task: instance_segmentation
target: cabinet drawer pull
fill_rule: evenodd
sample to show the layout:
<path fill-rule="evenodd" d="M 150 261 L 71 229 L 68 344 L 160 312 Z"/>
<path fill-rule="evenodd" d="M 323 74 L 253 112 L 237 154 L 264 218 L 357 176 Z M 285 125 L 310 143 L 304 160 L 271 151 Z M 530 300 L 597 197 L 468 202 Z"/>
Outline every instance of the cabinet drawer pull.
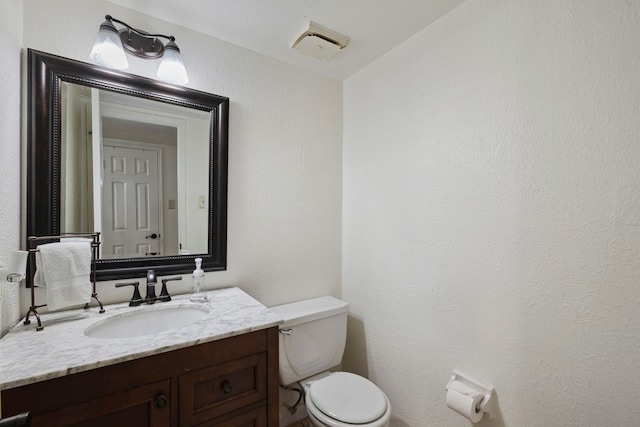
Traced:
<path fill-rule="evenodd" d="M 221 388 L 225 394 L 229 394 L 231 392 L 232 388 L 228 381 L 227 382 L 226 380 L 222 382 L 221 387 Z"/>
<path fill-rule="evenodd" d="M 165 395 L 161 395 L 156 398 L 156 407 L 160 409 L 161 409 L 165 407 L 167 403 L 167 399 Z"/>

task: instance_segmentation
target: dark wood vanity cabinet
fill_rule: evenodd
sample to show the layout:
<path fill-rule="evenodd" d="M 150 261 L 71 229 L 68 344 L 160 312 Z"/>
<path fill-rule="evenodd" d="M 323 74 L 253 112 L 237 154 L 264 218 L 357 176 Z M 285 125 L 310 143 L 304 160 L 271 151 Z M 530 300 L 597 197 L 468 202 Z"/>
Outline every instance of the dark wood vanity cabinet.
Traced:
<path fill-rule="evenodd" d="M 32 413 L 34 427 L 134 426 L 173 427 L 181 426 L 242 427 L 278 427 L 278 339 L 276 327 L 172 351 L 2 391 L 1 401 L 3 417 L 28 411 Z"/>
<path fill-rule="evenodd" d="M 167 390 L 171 390 L 170 379 L 158 382 L 139 386 L 76 404 L 70 403 L 69 406 L 41 414 L 32 411 L 33 419 L 33 426 L 63 426 L 86 427 L 145 426 L 170 427 L 171 423 L 171 413 L 168 404 Z"/>

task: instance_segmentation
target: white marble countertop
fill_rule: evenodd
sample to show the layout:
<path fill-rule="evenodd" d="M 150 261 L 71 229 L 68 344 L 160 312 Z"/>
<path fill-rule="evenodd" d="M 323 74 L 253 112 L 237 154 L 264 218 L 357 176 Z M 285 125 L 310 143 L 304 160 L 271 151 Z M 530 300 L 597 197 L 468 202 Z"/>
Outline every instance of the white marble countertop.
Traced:
<path fill-rule="evenodd" d="M 209 291 L 208 315 L 194 323 L 160 333 L 129 338 L 108 339 L 86 337 L 84 332 L 87 327 L 108 317 L 121 315 L 137 310 L 155 310 L 180 305 L 200 305 L 189 302 L 187 295 L 174 296 L 170 302 L 128 308 L 128 303 L 105 306 L 106 312 L 100 315 L 96 306 L 88 310 L 80 309 L 43 314 L 41 318 L 44 327 L 43 331 L 36 331 L 36 319 L 31 315 L 31 325 L 23 325 L 22 321 L 0 340 L 0 390 L 7 389 L 139 358 L 271 327 L 283 322 L 279 316 L 237 287 Z"/>

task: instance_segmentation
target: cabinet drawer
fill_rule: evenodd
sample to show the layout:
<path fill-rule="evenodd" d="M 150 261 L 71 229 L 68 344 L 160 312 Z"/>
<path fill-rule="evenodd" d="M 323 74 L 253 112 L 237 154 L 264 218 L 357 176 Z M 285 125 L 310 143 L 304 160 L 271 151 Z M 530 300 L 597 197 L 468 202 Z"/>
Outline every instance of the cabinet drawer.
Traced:
<path fill-rule="evenodd" d="M 267 384 L 266 353 L 260 353 L 179 376 L 179 393 L 181 397 L 179 410 L 180 424 L 185 426 L 196 425 L 220 416 L 225 413 L 239 409 L 260 401 L 267 398 Z"/>
<path fill-rule="evenodd" d="M 170 397 L 170 380 L 165 380 L 159 382 L 137 387 L 85 402 L 66 407 L 59 410 L 44 414 L 36 414 L 33 418 L 33 426 L 52 427 L 95 427 L 128 426 L 139 426 L 170 427 L 171 411 L 169 403 Z"/>

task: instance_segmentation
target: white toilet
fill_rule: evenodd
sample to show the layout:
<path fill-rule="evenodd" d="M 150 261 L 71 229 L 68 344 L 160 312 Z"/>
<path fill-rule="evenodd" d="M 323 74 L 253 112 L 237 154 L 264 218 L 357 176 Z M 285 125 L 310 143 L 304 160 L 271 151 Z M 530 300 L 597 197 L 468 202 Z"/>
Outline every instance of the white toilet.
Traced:
<path fill-rule="evenodd" d="M 305 404 L 311 424 L 316 427 L 387 427 L 391 416 L 391 408 L 388 398 L 377 386 L 367 379 L 351 373 L 341 372 L 328 373 L 328 369 L 340 364 L 345 349 L 348 303 L 329 296 L 272 307 L 271 309 L 285 320 L 280 327 L 279 348 L 280 381 L 282 386 L 300 382 L 304 388 Z"/>

